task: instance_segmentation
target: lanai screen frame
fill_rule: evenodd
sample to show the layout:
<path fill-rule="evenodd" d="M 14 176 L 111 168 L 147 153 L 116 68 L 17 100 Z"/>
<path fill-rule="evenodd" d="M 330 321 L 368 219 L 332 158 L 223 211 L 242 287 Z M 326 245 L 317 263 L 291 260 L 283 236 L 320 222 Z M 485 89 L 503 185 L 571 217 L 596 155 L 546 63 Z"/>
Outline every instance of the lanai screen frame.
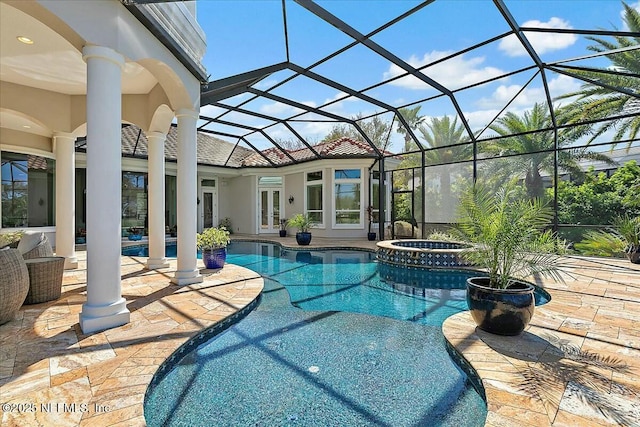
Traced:
<path fill-rule="evenodd" d="M 605 83 L 582 76 L 575 72 L 588 71 L 603 73 L 601 69 L 571 65 L 572 62 L 640 49 L 636 46 L 552 62 L 543 61 L 524 33 L 547 33 L 589 36 L 603 36 L 638 37 L 634 32 L 599 29 L 566 29 L 520 26 L 503 0 L 491 0 L 509 30 L 418 68 L 411 65 L 377 43 L 372 39 L 375 35 L 436 2 L 432 0 L 424 1 L 366 34 L 362 34 L 351 25 L 311 0 L 291 0 L 307 11 L 334 27 L 350 38 L 352 42 L 306 67 L 297 64 L 290 59 L 287 13 L 289 0 L 281 0 L 283 32 L 287 60 L 264 67 L 218 80 L 203 82 L 201 94 L 201 107 L 211 105 L 221 110 L 220 114 L 209 116 L 201 115 L 198 131 L 235 140 L 234 152 L 241 142 L 255 151 L 268 165 L 258 166 L 277 168 L 310 161 L 336 157 L 317 152 L 311 143 L 295 130 L 293 124 L 302 120 L 302 116 L 310 114 L 324 119 L 304 119 L 310 122 L 326 120 L 353 126 L 373 151 L 380 177 L 386 176 L 385 159 L 397 156 L 376 145 L 357 122 L 383 115 L 392 115 L 391 129 L 397 123 L 401 124 L 417 148 L 413 153 L 420 153 L 422 158 L 421 168 L 423 179 L 425 168 L 445 165 L 449 163 L 425 165 L 425 154 L 438 148 L 425 147 L 399 111 L 439 98 L 446 98 L 450 101 L 469 139 L 460 145 L 473 145 L 473 157 L 465 163 L 471 163 L 473 181 L 478 180 L 478 145 L 482 142 L 499 139 L 494 135 L 483 139 L 482 135 L 511 104 L 533 79 L 538 77 L 542 80 L 547 107 L 550 113 L 552 127 L 539 132 L 553 132 L 554 147 L 538 153 L 553 153 L 554 230 L 560 226 L 557 216 L 558 155 L 562 150 L 558 145 L 558 130 L 562 128 L 557 122 L 555 108 L 548 81 L 548 74 L 565 75 L 592 84 L 615 90 L 640 100 L 640 95 L 628 89 L 610 86 Z M 431 78 L 425 71 L 428 67 L 490 44 L 510 36 L 516 36 L 531 61 L 531 65 L 462 87 L 450 89 Z M 337 82 L 315 71 L 317 67 L 355 46 L 362 46 L 403 70 L 404 74 L 395 76 L 359 90 Z M 479 133 L 473 131 L 455 96 L 466 90 L 526 71 L 535 71 L 530 80 Z M 392 105 L 374 98 L 364 93 L 407 75 L 413 76 L 437 91 L 435 95 L 401 105 Z M 314 107 L 274 93 L 277 88 L 300 75 L 344 93 L 345 97 Z M 350 96 L 375 106 L 382 111 L 356 119 L 323 110 L 323 109 Z M 273 126 L 284 126 L 312 155 L 303 159 L 296 159 L 268 133 Z M 303 111 L 284 118 L 244 108 L 247 104 L 256 99 L 268 99 Z M 224 118 L 235 111 L 270 123 L 263 126 L 248 125 Z M 284 70 L 291 73 L 289 77 L 265 89 L 259 89 L 255 86 L 271 75 Z M 255 134 L 268 142 L 279 156 L 268 155 L 265 149 L 261 149 L 247 139 Z M 380 218 L 385 218 L 385 195 L 384 180 L 380 180 L 379 200 Z M 627 114 L 599 119 L 579 124 L 596 124 L 637 115 L 634 110 Z M 248 99 L 236 105 L 224 104 L 224 100 L 240 94 L 251 94 Z M 160 3 L 164 0 L 124 0 L 130 4 Z M 589 145 L 590 147 L 613 145 L 613 140 Z M 379 228 L 380 236 L 384 236 L 384 221 L 380 221 Z M 223 166 L 230 168 L 232 152 Z M 610 70 L 614 74 L 626 74 L 618 70 Z M 636 141 L 615 141 L 630 144 Z M 516 133 L 508 137 L 523 135 Z M 587 147 L 583 145 L 571 148 Z"/>

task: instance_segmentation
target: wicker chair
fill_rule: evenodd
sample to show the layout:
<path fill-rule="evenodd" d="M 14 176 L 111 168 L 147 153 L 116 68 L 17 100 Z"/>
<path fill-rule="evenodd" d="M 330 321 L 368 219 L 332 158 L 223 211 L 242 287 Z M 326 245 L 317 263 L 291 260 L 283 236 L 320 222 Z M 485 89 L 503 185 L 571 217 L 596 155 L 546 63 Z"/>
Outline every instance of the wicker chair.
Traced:
<path fill-rule="evenodd" d="M 24 301 L 29 291 L 29 276 L 26 264 L 20 252 L 16 249 L 0 250 L 0 271 L 3 271 L 0 275 L 0 325 L 8 322 L 12 320 L 18 312 Z"/>
<path fill-rule="evenodd" d="M 53 252 L 52 247 L 47 237 L 43 235 L 42 240 L 32 249 L 23 254 L 23 257 L 25 260 L 43 257 L 53 257 Z"/>
<path fill-rule="evenodd" d="M 63 257 L 39 257 L 25 260 L 28 271 L 29 279 L 29 291 L 23 304 L 36 304 L 54 300 L 60 299 L 65 258 Z"/>

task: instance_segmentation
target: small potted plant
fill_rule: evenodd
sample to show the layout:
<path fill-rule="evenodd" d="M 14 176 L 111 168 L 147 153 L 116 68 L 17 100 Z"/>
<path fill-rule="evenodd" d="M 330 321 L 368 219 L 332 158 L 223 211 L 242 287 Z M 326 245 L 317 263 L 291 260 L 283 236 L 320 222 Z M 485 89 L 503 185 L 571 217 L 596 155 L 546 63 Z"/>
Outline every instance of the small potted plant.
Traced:
<path fill-rule="evenodd" d="M 4 233 L 0 233 L 0 248 L 5 248 L 3 247 L 8 246 L 11 248 L 16 248 L 20 240 L 24 234 L 24 231 L 21 230 L 19 231 Z"/>
<path fill-rule="evenodd" d="M 636 264 L 640 264 L 640 216 L 632 217 L 627 215 L 616 218 L 614 221 L 614 226 L 617 232 L 621 236 L 625 246 L 624 251 L 631 262 Z"/>
<path fill-rule="evenodd" d="M 142 239 L 142 231 L 143 229 L 139 227 L 129 227 L 127 231 L 128 231 L 128 239 L 132 241 L 138 241 Z"/>
<path fill-rule="evenodd" d="M 231 234 L 233 234 L 233 229 L 232 222 L 231 218 L 227 217 L 225 217 L 219 222 L 218 227 L 225 227 L 227 231 Z"/>
<path fill-rule="evenodd" d="M 230 241 L 230 232 L 223 226 L 204 229 L 202 233 L 198 233 L 196 241 L 197 247 L 202 251 L 202 258 L 206 268 L 209 269 L 215 269 L 222 268 L 226 260 L 227 253 L 226 248 Z"/>
<path fill-rule="evenodd" d="M 286 230 L 287 224 L 287 219 L 286 219 L 282 218 L 284 219 L 280 219 L 280 223 L 279 236 L 282 237 L 286 237 L 287 235 L 287 228 Z"/>
<path fill-rule="evenodd" d="M 87 233 L 85 228 L 79 228 L 77 232 L 76 231 L 75 243 L 78 244 L 85 244 L 86 242 L 86 235 Z"/>
<path fill-rule="evenodd" d="M 464 259 L 486 271 L 486 276 L 467 279 L 467 301 L 471 315 L 480 329 L 500 335 L 518 335 L 525 329 L 533 315 L 535 305 L 534 286 L 523 280 L 536 273 L 562 281 L 558 268 L 558 255 L 554 253 L 558 243 L 555 237 L 547 228 L 553 217 L 553 211 L 541 201 L 520 196 L 515 183 L 509 183 L 494 194 L 488 188 L 477 184 L 462 195 L 460 203 L 460 216 L 456 236 L 472 244 L 471 248 L 461 252 Z"/>
<path fill-rule="evenodd" d="M 590 230 L 585 234 L 585 238 L 574 246 L 583 255 L 595 256 L 616 257 L 626 254 L 627 258 L 633 263 L 640 264 L 640 216 L 632 217 L 628 215 L 616 217 L 613 221 L 613 225 L 605 230 Z"/>
<path fill-rule="evenodd" d="M 295 215 L 290 219 L 286 222 L 289 226 L 297 229 L 296 238 L 297 244 L 306 246 L 310 244 L 312 236 L 309 230 L 316 225 L 315 223 L 309 214 L 302 214 L 300 213 Z"/>
<path fill-rule="evenodd" d="M 376 232 L 372 232 L 371 229 L 373 221 L 373 206 L 369 205 L 366 209 L 368 220 L 368 232 L 367 237 L 369 241 L 375 241 L 376 239 Z"/>

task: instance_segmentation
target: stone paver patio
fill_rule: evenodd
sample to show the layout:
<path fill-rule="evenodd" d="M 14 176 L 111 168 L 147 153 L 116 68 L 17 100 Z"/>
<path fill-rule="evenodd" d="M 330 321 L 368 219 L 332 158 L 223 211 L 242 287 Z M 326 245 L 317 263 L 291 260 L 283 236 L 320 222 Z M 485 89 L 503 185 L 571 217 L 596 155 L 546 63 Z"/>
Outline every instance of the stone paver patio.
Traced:
<path fill-rule="evenodd" d="M 201 270 L 206 280 L 201 284 L 181 288 L 169 283 L 176 265 L 157 271 L 145 270 L 145 258 L 122 257 L 122 291 L 131 312 L 131 322 L 124 326 L 88 335 L 81 334 L 78 323 L 78 314 L 86 297 L 85 252 L 79 252 L 80 269 L 65 272 L 62 298 L 53 302 L 23 307 L 16 319 L 0 327 L 0 403 L 6 404 L 0 412 L 0 424 L 4 426 L 144 425 L 143 402 L 145 391 L 155 371 L 172 352 L 196 333 L 237 312 L 258 298 L 263 286 L 262 279 L 252 271 L 228 264 L 221 271 Z M 497 337 L 476 329 L 467 311 L 448 318 L 442 327 L 445 337 L 464 357 L 481 377 L 489 411 L 486 424 L 490 426 L 562 426 L 639 425 L 640 415 L 640 267 L 627 261 L 592 258 L 567 258 L 564 264 L 566 283 L 544 283 L 554 299 L 537 310 L 531 325 L 520 337 Z M 350 247 L 375 248 L 375 241 L 336 241 L 314 237 L 312 247 Z M 294 248 L 295 240 L 290 238 L 268 238 Z"/>

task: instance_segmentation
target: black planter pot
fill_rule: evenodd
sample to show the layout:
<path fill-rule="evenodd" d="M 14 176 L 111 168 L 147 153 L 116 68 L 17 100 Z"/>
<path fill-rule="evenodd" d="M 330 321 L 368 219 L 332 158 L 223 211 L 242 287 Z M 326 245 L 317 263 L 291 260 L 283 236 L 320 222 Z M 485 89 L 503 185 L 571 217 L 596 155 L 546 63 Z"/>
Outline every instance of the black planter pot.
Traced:
<path fill-rule="evenodd" d="M 282 237 L 286 237 L 287 235 L 287 231 L 285 230 L 279 230 L 279 236 Z"/>
<path fill-rule="evenodd" d="M 640 264 L 640 249 L 639 250 L 632 252 L 628 252 L 627 254 L 628 259 L 629 257 L 630 262 L 636 264 Z"/>
<path fill-rule="evenodd" d="M 494 334 L 511 336 L 520 334 L 529 323 L 533 315 L 535 306 L 534 286 L 526 282 L 514 281 L 507 289 L 498 289 L 489 287 L 489 277 L 475 277 L 467 279 L 467 301 L 471 315 L 479 328 L 483 330 Z"/>
<path fill-rule="evenodd" d="M 376 239 L 376 233 L 374 232 L 368 232 L 367 237 L 369 241 L 375 241 Z"/>
<path fill-rule="evenodd" d="M 311 233 L 309 232 L 297 232 L 296 235 L 296 240 L 298 244 L 298 245 L 302 245 L 305 246 L 310 244 L 312 237 Z"/>

